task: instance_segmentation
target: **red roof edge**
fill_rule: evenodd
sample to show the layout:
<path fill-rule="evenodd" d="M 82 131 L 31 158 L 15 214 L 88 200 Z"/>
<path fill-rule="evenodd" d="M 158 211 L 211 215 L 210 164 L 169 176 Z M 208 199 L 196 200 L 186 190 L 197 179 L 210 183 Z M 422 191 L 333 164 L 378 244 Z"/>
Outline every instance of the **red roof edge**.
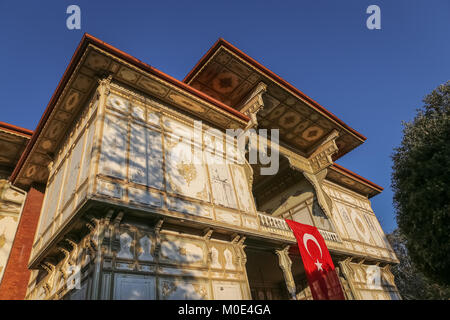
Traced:
<path fill-rule="evenodd" d="M 94 44 L 108 51 L 112 51 L 115 55 L 119 56 L 123 59 L 130 63 L 171 83 L 217 106 L 245 121 L 249 121 L 251 119 L 249 117 L 225 104 L 194 88 L 181 81 L 178 80 L 151 66 L 128 54 L 108 44 L 89 34 L 85 34 L 88 39 Z"/>
<path fill-rule="evenodd" d="M 55 105 L 57 99 L 61 93 L 64 86 L 68 81 L 69 75 L 73 70 L 76 64 L 75 62 L 81 57 L 82 48 L 86 48 L 87 44 L 86 40 L 88 35 L 84 34 L 63 75 L 44 112 L 30 140 L 15 167 L 10 177 L 10 181 L 14 184 L 17 177 L 18 173 L 23 165 L 27 157 L 35 143 Z"/>
<path fill-rule="evenodd" d="M 0 121 L 0 127 L 7 130 L 15 133 L 19 133 L 25 135 L 29 137 L 31 137 L 33 133 L 33 131 L 28 129 L 17 126 L 7 123 Z"/>
<path fill-rule="evenodd" d="M 184 83 L 188 83 L 195 74 L 201 67 L 213 54 L 220 45 L 228 42 L 222 38 L 219 38 L 210 48 L 198 61 L 194 67 L 188 73 L 183 80 Z M 239 49 L 235 48 L 236 50 L 240 51 Z"/>
<path fill-rule="evenodd" d="M 14 183 L 17 176 L 27 157 L 36 141 L 55 106 L 56 102 L 69 79 L 78 62 L 81 58 L 84 50 L 89 44 L 93 44 L 120 57 L 128 62 L 177 86 L 204 100 L 205 100 L 234 115 L 245 121 L 250 121 L 249 117 L 215 99 L 196 89 L 166 74 L 130 55 L 114 47 L 87 33 L 85 33 L 77 47 L 67 67 L 41 118 L 36 128 L 31 137 L 31 139 L 21 156 L 15 168 L 10 177 L 10 181 Z"/>
<path fill-rule="evenodd" d="M 336 163 L 334 163 L 333 162 L 332 167 L 337 169 L 342 172 L 366 184 L 367 184 L 380 192 L 381 192 L 385 189 L 384 188 L 367 179 L 340 165 Z"/>
<path fill-rule="evenodd" d="M 367 139 L 366 137 L 354 129 L 349 126 L 332 113 L 318 103 L 282 78 L 255 60 L 233 45 L 227 41 L 220 37 L 214 44 L 204 55 L 197 63 L 194 67 L 186 76 L 183 80 L 187 84 L 198 71 L 202 66 L 213 54 L 221 45 L 229 49 L 246 61 L 255 67 L 261 70 L 300 96 L 341 125 L 354 134 L 359 138 L 364 141 Z"/>

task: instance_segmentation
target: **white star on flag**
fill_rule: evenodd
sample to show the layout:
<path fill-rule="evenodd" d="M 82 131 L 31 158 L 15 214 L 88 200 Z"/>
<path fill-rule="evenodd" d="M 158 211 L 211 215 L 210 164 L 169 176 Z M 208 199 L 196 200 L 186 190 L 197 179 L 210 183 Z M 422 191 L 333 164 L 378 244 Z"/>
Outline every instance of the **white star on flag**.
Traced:
<path fill-rule="evenodd" d="M 318 258 L 314 264 L 317 266 L 318 271 L 323 271 L 322 266 L 322 262 L 321 264 L 318 260 Z"/>

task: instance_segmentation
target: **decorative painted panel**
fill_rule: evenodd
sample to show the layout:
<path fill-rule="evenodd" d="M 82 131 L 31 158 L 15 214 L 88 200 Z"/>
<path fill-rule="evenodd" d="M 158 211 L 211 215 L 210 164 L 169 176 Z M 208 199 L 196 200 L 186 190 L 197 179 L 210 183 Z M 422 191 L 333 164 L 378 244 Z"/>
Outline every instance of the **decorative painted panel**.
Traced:
<path fill-rule="evenodd" d="M 177 279 L 161 279 L 159 288 L 160 292 L 160 299 L 165 300 L 203 300 L 210 299 L 211 297 L 209 286 L 207 282 L 196 281 L 192 281 Z"/>
<path fill-rule="evenodd" d="M 204 252 L 205 248 L 204 243 L 196 241 L 186 239 L 182 239 L 170 237 L 165 237 L 161 242 L 160 258 L 171 262 L 180 263 L 205 263 L 206 259 Z"/>
<path fill-rule="evenodd" d="M 335 204 L 344 224 L 345 228 L 347 231 L 347 233 L 350 238 L 351 239 L 355 241 L 362 241 L 356 232 L 356 231 L 346 207 L 343 204 L 339 203 L 335 203 Z"/>
<path fill-rule="evenodd" d="M 375 227 L 375 230 L 378 230 L 378 234 L 380 237 L 385 248 L 391 251 L 392 251 L 392 249 L 388 240 L 384 232 L 381 227 L 380 223 L 379 223 L 378 219 L 374 218 L 372 218 L 374 227 Z"/>
<path fill-rule="evenodd" d="M 121 184 L 114 182 L 103 180 L 98 179 L 97 182 L 97 192 L 103 195 L 108 196 L 113 198 L 122 199 L 123 194 L 123 190 Z"/>
<path fill-rule="evenodd" d="M 343 240 L 346 247 L 352 250 L 359 251 L 372 256 L 386 258 L 395 259 L 395 255 L 379 223 L 370 206 L 368 199 L 351 191 L 327 182 L 324 186 L 324 190 L 331 198 L 333 205 L 333 219 L 340 235 Z"/>
<path fill-rule="evenodd" d="M 255 209 L 253 201 L 253 197 L 249 189 L 248 181 L 244 171 L 243 167 L 235 164 L 231 164 L 231 169 L 233 173 L 233 176 L 238 197 L 240 209 L 245 212 L 249 212 L 254 213 Z"/>
<path fill-rule="evenodd" d="M 77 180 L 80 170 L 82 157 L 82 153 L 84 145 L 85 139 L 85 131 L 83 133 L 75 145 L 70 156 L 69 162 L 68 169 L 65 180 L 65 185 L 62 204 L 65 205 L 74 194 L 76 189 L 77 184 Z"/>
<path fill-rule="evenodd" d="M 242 295 L 241 288 L 239 283 L 213 281 L 213 289 L 214 299 L 217 300 L 240 300 L 242 299 Z"/>
<path fill-rule="evenodd" d="M 252 229 L 257 230 L 259 227 L 258 221 L 256 217 L 252 217 L 245 215 L 242 216 L 243 226 L 250 229 Z"/>
<path fill-rule="evenodd" d="M 370 233 L 367 226 L 365 221 L 364 221 L 361 213 L 359 212 L 354 208 L 349 208 L 350 214 L 351 217 L 356 230 L 362 242 L 370 244 L 374 244 L 372 239 L 371 238 Z"/>
<path fill-rule="evenodd" d="M 374 240 L 376 246 L 381 247 L 385 247 L 385 244 L 380 235 L 380 234 L 376 228 L 376 226 L 378 223 L 376 217 L 368 215 L 369 214 L 361 214 L 364 219 L 367 225 L 373 240 Z"/>
<path fill-rule="evenodd" d="M 292 219 L 295 221 L 305 224 L 309 225 L 313 225 L 313 224 L 308 208 L 305 206 L 303 206 L 303 207 L 296 210 L 294 212 L 292 215 Z"/>
<path fill-rule="evenodd" d="M 312 217 L 314 221 L 315 226 L 323 230 L 332 231 L 334 232 L 333 227 L 332 229 L 331 223 L 329 219 L 320 207 L 317 201 L 315 200 L 313 201 L 312 210 Z"/>
<path fill-rule="evenodd" d="M 227 210 L 216 208 L 215 211 L 216 220 L 232 225 L 238 226 L 241 225 L 240 216 L 238 213 L 228 210 Z"/>
<path fill-rule="evenodd" d="M 130 201 L 130 202 L 138 204 L 151 206 L 156 207 L 161 207 L 162 205 L 161 194 L 146 189 L 130 187 L 128 189 L 128 194 Z"/>
<path fill-rule="evenodd" d="M 121 112 L 126 113 L 124 114 L 129 113 L 130 109 L 130 105 L 127 99 L 124 98 L 118 95 L 113 94 L 109 94 L 108 98 L 106 103 L 108 107 L 111 107 Z"/>
<path fill-rule="evenodd" d="M 213 216 L 211 207 L 204 204 L 197 203 L 173 197 L 168 196 L 166 202 L 168 209 L 182 213 L 189 214 L 206 218 L 212 218 Z"/>
<path fill-rule="evenodd" d="M 62 183 L 63 181 L 66 165 L 67 167 L 67 162 L 64 162 L 58 172 L 57 172 L 46 193 L 46 198 L 45 207 L 42 209 L 41 214 L 40 231 L 42 235 L 45 232 L 57 213 L 58 206 L 60 201 L 60 194 L 64 187 Z"/>
<path fill-rule="evenodd" d="M 168 132 L 172 133 L 172 138 L 177 141 L 172 142 L 176 143 L 180 141 L 184 141 L 185 143 L 192 144 L 194 135 L 193 128 L 181 122 L 174 119 L 168 117 L 164 117 L 162 123 L 163 121 L 164 128 L 166 132 Z M 168 140 L 169 145 L 171 144 L 170 140 Z"/>
<path fill-rule="evenodd" d="M 359 264 L 346 261 L 340 263 L 343 267 L 342 271 L 346 274 L 346 278 L 351 282 L 357 299 L 368 300 L 396 300 L 401 299 L 394 281 L 394 277 L 389 268 L 389 266 L 382 267 L 382 268 L 375 265 Z"/>
<path fill-rule="evenodd" d="M 116 274 L 115 277 L 115 281 L 114 300 L 154 300 L 156 292 L 155 291 L 156 285 L 154 277 L 148 276 L 138 275 Z"/>
<path fill-rule="evenodd" d="M 210 174 L 212 192 L 213 192 L 214 203 L 226 207 L 233 208 L 237 209 L 236 199 L 231 177 L 229 170 L 228 165 L 224 163 L 222 164 L 216 164 L 209 160 L 208 159 L 209 176 Z"/>
<path fill-rule="evenodd" d="M 143 261 L 153 261 L 154 259 L 152 253 L 151 254 L 152 248 L 152 240 L 149 236 L 145 235 L 143 237 L 139 239 L 139 251 L 138 260 Z"/>
<path fill-rule="evenodd" d="M 131 116 L 137 121 L 143 123 L 145 123 L 146 117 L 146 107 L 143 105 L 135 103 L 132 103 L 131 108 Z"/>
<path fill-rule="evenodd" d="M 118 253 L 117 254 L 117 258 L 128 259 L 133 259 L 134 255 L 133 236 L 131 235 L 127 232 L 122 232 L 119 237 L 120 249 Z"/>
<path fill-rule="evenodd" d="M 114 117 L 111 115 L 107 114 L 105 118 L 100 162 L 99 172 L 105 175 L 121 179 L 124 179 L 126 175 L 126 159 L 127 137 L 127 122 L 120 118 Z"/>
<path fill-rule="evenodd" d="M 131 124 L 130 149 L 130 181 L 135 183 L 153 187 L 158 189 L 162 189 L 163 179 L 162 146 L 161 134 L 160 133 L 139 125 Z"/>
<path fill-rule="evenodd" d="M 194 153 L 192 144 L 187 143 L 183 141 L 179 141 L 177 137 L 171 136 L 166 136 L 167 141 L 165 145 L 166 149 L 166 157 L 165 161 L 166 165 L 166 179 L 167 183 L 166 187 L 168 192 L 174 193 L 205 201 L 210 201 L 210 193 L 208 183 L 208 178 L 201 155 Z"/>
<path fill-rule="evenodd" d="M 340 212 L 337 207 L 340 204 L 335 204 L 333 207 L 333 217 L 334 225 L 336 226 L 338 234 L 339 234 L 341 238 L 347 238 L 349 237 L 346 230 L 344 226 L 343 217 L 343 216 Z"/>
<path fill-rule="evenodd" d="M 83 161 L 81 169 L 79 183 L 80 185 L 84 183 L 88 176 L 88 174 L 92 158 L 92 153 L 94 141 L 95 126 L 94 122 L 90 122 L 92 123 L 89 125 L 85 147 L 83 155 Z"/>

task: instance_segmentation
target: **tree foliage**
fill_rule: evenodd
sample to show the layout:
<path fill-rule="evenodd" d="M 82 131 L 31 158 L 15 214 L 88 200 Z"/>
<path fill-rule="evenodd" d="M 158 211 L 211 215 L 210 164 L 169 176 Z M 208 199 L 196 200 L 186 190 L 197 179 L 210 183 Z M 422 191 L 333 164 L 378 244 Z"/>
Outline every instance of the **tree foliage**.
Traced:
<path fill-rule="evenodd" d="M 445 84 L 441 85 L 424 99 L 425 104 L 417 113 L 413 121 L 409 123 L 404 123 L 403 138 L 400 147 L 396 148 L 393 157 L 393 166 L 392 185 L 394 193 L 394 203 L 397 213 L 397 223 L 401 233 L 406 238 L 406 246 L 410 257 L 417 269 L 425 275 L 441 284 L 450 284 L 450 124 L 450 81 Z"/>
<path fill-rule="evenodd" d="M 386 235 L 399 260 L 399 264 L 392 268 L 392 272 L 394 275 L 396 285 L 402 298 L 406 300 L 444 299 L 450 299 L 450 288 L 447 286 L 438 285 L 423 275 L 416 267 L 409 257 L 406 247 L 406 240 L 397 228 L 393 233 Z"/>

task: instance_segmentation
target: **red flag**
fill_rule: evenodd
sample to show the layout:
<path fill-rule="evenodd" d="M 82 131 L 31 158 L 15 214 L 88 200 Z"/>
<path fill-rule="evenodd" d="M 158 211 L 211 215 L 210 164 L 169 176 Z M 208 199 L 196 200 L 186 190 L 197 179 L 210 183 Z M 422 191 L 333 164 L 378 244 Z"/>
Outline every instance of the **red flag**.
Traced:
<path fill-rule="evenodd" d="M 343 292 L 330 255 L 323 238 L 316 227 L 285 219 L 292 230 L 296 238 L 308 281 L 312 294 L 314 300 L 345 300 Z"/>

